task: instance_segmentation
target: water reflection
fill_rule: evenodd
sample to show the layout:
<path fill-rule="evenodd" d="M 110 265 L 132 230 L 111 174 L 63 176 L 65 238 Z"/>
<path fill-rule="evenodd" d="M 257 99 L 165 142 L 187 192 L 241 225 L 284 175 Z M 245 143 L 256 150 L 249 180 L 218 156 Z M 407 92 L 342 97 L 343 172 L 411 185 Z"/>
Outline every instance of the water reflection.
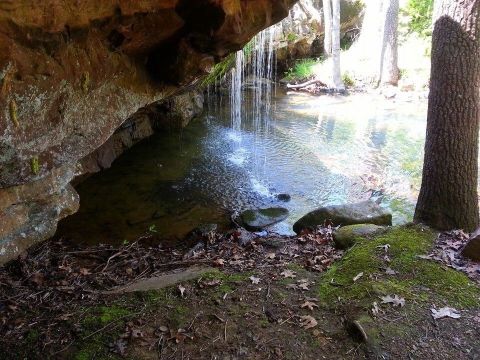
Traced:
<path fill-rule="evenodd" d="M 222 102 L 213 103 L 204 118 L 195 121 L 179 134 L 157 134 L 138 145 L 115 162 L 111 169 L 95 175 L 78 187 L 81 198 L 80 212 L 61 223 L 59 231 L 62 235 L 89 242 L 120 242 L 134 239 L 153 226 L 160 236 L 179 240 L 195 227 L 203 223 L 217 223 L 228 226 L 230 211 L 259 206 L 281 205 L 289 208 L 291 215 L 287 221 L 276 228 L 281 232 L 291 232 L 291 223 L 313 208 L 323 205 L 364 200 L 374 192 L 384 195 L 383 205 L 392 209 L 396 223 L 406 221 L 411 218 L 420 180 L 426 110 L 426 104 L 395 103 L 358 96 L 348 97 L 311 97 L 303 95 L 287 95 L 279 93 L 271 103 L 275 110 L 268 126 L 258 127 L 252 121 L 244 120 L 236 131 L 230 128 L 229 110 Z M 274 197 L 278 192 L 292 195 L 289 203 L 281 203 Z"/>

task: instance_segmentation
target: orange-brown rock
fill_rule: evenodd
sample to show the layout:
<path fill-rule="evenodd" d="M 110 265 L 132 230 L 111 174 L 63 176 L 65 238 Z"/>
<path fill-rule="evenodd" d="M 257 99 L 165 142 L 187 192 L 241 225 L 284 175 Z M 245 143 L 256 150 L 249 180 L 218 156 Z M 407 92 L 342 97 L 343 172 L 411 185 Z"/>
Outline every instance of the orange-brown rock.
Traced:
<path fill-rule="evenodd" d="M 69 184 L 72 178 L 83 171 L 77 164 L 107 141 L 120 125 L 140 108 L 180 93 L 207 73 L 214 64 L 233 51 L 240 49 L 255 34 L 286 16 L 295 0 L 47 0 L 1 0 L 0 5 L 0 110 L 0 175 L 0 224 L 4 225 L 0 234 L 0 263 L 8 260 L 32 243 L 46 238 L 54 232 L 58 219 L 76 210 L 78 206 L 78 196 Z"/>

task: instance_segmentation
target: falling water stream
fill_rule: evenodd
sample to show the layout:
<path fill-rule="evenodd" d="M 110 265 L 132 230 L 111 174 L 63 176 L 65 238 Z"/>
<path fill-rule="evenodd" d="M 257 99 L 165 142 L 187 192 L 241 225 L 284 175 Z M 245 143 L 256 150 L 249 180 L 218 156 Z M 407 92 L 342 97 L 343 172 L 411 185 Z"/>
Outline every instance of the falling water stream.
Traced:
<path fill-rule="evenodd" d="M 420 183 L 426 114 L 426 100 L 386 100 L 366 94 L 315 97 L 299 94 L 287 94 L 273 82 L 275 55 L 273 43 L 275 28 L 258 34 L 245 50 L 236 54 L 235 69 L 208 89 L 205 114 L 178 134 L 158 133 L 142 142 L 117 159 L 111 168 L 89 178 L 77 188 L 81 199 L 80 212 L 60 223 L 59 234 L 82 242 L 95 243 L 101 242 L 118 243 L 136 238 L 151 228 L 164 239 L 181 240 L 194 228 L 204 223 L 215 223 L 226 230 L 232 212 L 254 207 L 283 206 L 290 210 L 290 218 L 271 229 L 283 234 L 290 234 L 292 223 L 309 211 L 322 205 L 359 201 L 381 193 L 382 205 L 392 211 L 397 224 L 411 219 Z M 276 196 L 281 193 L 290 194 L 291 201 L 283 204 Z"/>

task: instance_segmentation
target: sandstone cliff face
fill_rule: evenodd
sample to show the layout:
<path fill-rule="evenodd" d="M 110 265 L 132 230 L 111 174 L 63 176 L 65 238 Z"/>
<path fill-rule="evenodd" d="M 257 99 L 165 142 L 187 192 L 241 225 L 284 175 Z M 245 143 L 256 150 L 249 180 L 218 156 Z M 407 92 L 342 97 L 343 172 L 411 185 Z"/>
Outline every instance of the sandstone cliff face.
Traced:
<path fill-rule="evenodd" d="M 74 176 L 89 170 L 87 160 L 82 160 L 107 141 L 120 125 L 140 108 L 169 98 L 187 89 L 209 71 L 213 65 L 228 54 L 241 48 L 255 33 L 284 18 L 296 0 L 81 0 L 2 0 L 0 4 L 0 116 L 0 263 L 11 258 L 35 242 L 51 236 L 59 219 L 76 211 L 80 200 L 70 184 Z"/>

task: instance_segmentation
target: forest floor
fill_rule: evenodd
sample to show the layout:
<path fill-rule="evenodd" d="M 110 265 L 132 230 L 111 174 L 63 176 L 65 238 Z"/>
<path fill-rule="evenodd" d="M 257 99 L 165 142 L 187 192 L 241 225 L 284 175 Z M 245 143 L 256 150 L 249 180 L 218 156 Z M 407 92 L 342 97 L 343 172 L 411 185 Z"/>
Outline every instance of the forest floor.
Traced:
<path fill-rule="evenodd" d="M 320 228 L 297 237 L 256 237 L 243 246 L 237 244 L 245 234 L 238 231 L 222 234 L 211 233 L 205 238 L 206 246 L 197 252 L 189 251 L 190 246 L 171 248 L 153 245 L 150 234 L 120 248 L 104 245 L 85 247 L 52 240 L 37 247 L 21 258 L 0 269 L 0 359 L 117 359 L 357 359 L 366 358 L 399 359 L 480 359 L 480 266 L 463 262 L 456 254 L 466 238 L 462 232 L 438 235 L 420 226 L 395 227 L 375 238 L 359 239 L 353 247 L 344 253 L 333 248 L 332 228 Z"/>

